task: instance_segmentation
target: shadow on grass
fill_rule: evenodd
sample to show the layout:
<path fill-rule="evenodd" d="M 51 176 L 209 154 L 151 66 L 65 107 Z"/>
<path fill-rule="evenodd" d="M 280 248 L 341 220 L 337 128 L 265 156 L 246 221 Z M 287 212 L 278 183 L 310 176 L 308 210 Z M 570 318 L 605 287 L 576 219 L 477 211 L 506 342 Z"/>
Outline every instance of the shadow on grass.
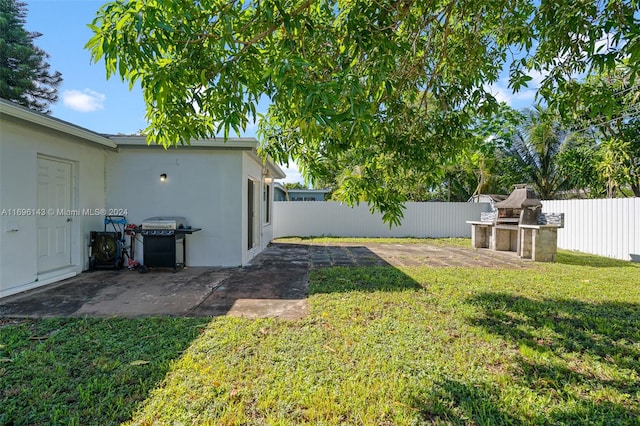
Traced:
<path fill-rule="evenodd" d="M 593 267 L 602 268 L 610 267 L 621 268 L 639 268 L 640 272 L 640 265 L 632 262 L 589 254 L 578 252 L 573 252 L 562 250 L 556 254 L 556 263 L 562 264 Z"/>
<path fill-rule="evenodd" d="M 413 407 L 419 411 L 420 421 L 426 424 L 470 425 L 504 425 L 557 424 L 574 425 L 591 424 L 608 425 L 612 424 L 621 425 L 638 425 L 637 412 L 625 409 L 622 405 L 612 403 L 607 401 L 595 402 L 585 399 L 575 401 L 570 407 L 557 410 L 547 407 L 551 413 L 534 415 L 530 419 L 516 413 L 512 413 L 497 400 L 497 392 L 494 386 L 487 384 L 470 385 L 454 380 L 444 380 L 436 384 L 432 390 L 423 396 L 413 398 Z"/>
<path fill-rule="evenodd" d="M 395 291 L 418 290 L 422 288 L 417 282 L 392 265 L 365 246 L 333 246 L 311 245 L 308 253 L 310 270 L 308 295 L 328 293 L 361 291 L 360 292 Z"/>
<path fill-rule="evenodd" d="M 395 267 L 373 266 L 360 268 L 348 267 L 342 267 L 322 268 L 311 270 L 310 275 L 310 280 L 309 295 L 341 292 L 414 291 L 423 289 L 417 282 Z"/>
<path fill-rule="evenodd" d="M 495 391 L 487 385 L 472 386 L 455 380 L 447 379 L 438 383 L 426 394 L 409 398 L 414 401 L 411 405 L 419 411 L 419 416 L 422 421 L 429 424 L 476 425 L 520 425 L 524 423 L 501 408 L 496 400 Z"/>
<path fill-rule="evenodd" d="M 5 325 L 0 327 L 0 397 L 0 425 L 63 424 L 119 424 L 130 419 L 132 413 L 140 402 L 144 401 L 166 376 L 172 364 L 200 333 L 210 319 L 165 318 L 125 319 L 121 318 L 99 319 L 66 319 L 56 319 L 5 321 Z"/>
<path fill-rule="evenodd" d="M 561 410 L 551 410 L 543 420 L 550 423 L 611 424 L 637 424 L 640 414 L 636 404 L 628 404 L 629 399 L 634 400 L 640 392 L 640 346 L 640 308 L 639 304 L 614 302 L 588 303 L 567 299 L 546 299 L 540 300 L 500 293 L 484 293 L 466 300 L 470 304 L 480 307 L 482 315 L 471 322 L 474 326 L 479 326 L 517 346 L 516 365 L 511 373 L 515 379 L 534 393 L 552 395 L 552 400 L 572 402 Z"/>

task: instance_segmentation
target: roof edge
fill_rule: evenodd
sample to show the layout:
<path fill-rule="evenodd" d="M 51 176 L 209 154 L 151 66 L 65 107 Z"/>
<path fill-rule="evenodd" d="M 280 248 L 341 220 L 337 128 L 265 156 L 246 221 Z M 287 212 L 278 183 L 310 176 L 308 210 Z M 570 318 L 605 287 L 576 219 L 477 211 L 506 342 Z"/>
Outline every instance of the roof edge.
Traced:
<path fill-rule="evenodd" d="M 229 138 L 226 140 L 219 138 L 213 138 L 209 139 L 192 139 L 189 145 L 178 145 L 169 147 L 169 149 L 174 148 L 185 148 L 189 149 L 208 148 L 231 149 L 255 149 L 258 145 L 257 139 L 253 138 Z M 164 145 L 152 144 L 148 144 L 145 135 L 107 135 L 105 136 L 119 147 L 155 147 L 164 148 Z"/>
<path fill-rule="evenodd" d="M 115 150 L 117 147 L 113 142 L 104 136 L 90 130 L 51 116 L 38 112 L 34 111 L 10 101 L 0 98 L 0 116 L 6 115 L 53 130 L 57 131 L 89 141 Z"/>
<path fill-rule="evenodd" d="M 252 156 L 258 160 L 263 161 L 273 179 L 282 179 L 286 178 L 286 174 L 279 165 L 274 162 L 271 157 L 262 158 L 257 152 L 259 141 L 255 138 L 250 137 L 246 138 L 227 138 L 195 139 L 191 140 L 190 145 L 184 145 L 172 146 L 167 149 L 210 149 L 251 151 Z M 139 149 L 143 148 L 160 149 L 164 149 L 164 146 L 155 144 L 151 145 L 147 144 L 146 135 L 108 135 L 107 137 L 117 145 L 119 149 Z"/>
<path fill-rule="evenodd" d="M 274 162 L 271 158 L 272 157 L 267 157 L 266 162 L 266 164 L 268 168 L 272 175 L 273 180 L 274 179 L 282 179 L 286 178 L 286 174 L 279 165 Z"/>

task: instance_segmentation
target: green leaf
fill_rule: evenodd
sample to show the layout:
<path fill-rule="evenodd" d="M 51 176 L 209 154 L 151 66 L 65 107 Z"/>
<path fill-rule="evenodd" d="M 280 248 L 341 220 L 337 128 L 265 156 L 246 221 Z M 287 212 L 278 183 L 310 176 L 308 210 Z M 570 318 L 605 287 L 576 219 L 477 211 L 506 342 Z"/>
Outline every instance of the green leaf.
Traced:
<path fill-rule="evenodd" d="M 325 2 L 279 0 L 235 2 L 192 2 L 165 0 L 152 2 L 113 2 L 100 9 L 90 28 L 94 34 L 87 44 L 95 61 L 104 56 L 107 77 L 116 73 L 131 85 L 140 78 L 145 94 L 150 124 L 162 141 L 188 141 L 192 137 L 212 136 L 215 130 L 228 134 L 246 129 L 247 115 L 255 117 L 257 101 L 265 97 L 272 103 L 260 124 L 260 144 L 275 158 L 292 157 L 308 171 L 310 179 L 324 180 L 349 199 L 369 202 L 392 224 L 401 218 L 401 199 L 384 193 L 408 193 L 407 180 L 431 188 L 434 194 L 447 185 L 447 197 L 460 197 L 482 185 L 470 182 L 473 176 L 485 178 L 486 165 L 475 164 L 475 170 L 461 155 L 473 140 L 486 140 L 477 123 L 496 117 L 497 101 L 485 93 L 485 85 L 498 81 L 501 69 L 509 69 L 509 87 L 518 92 L 531 82 L 533 73 L 545 75 L 536 97 L 568 116 L 584 98 L 572 80 L 590 70 L 613 71 L 625 56 L 628 63 L 628 81 L 636 81 L 640 52 L 635 3 L 623 0 L 614 4 L 593 2 L 478 1 L 471 10 L 466 2 L 329 1 Z M 197 102 L 207 116 L 196 116 L 191 108 L 178 107 L 192 102 L 191 93 L 196 86 L 211 90 Z M 368 182 L 344 178 L 344 169 L 371 170 Z M 604 34 L 609 35 L 610 51 L 594 52 L 595 43 Z M 597 109 L 612 117 L 620 110 L 616 104 L 598 103 Z M 483 160 L 492 161 L 489 147 L 483 147 Z M 498 131 L 507 135 L 509 128 Z"/>

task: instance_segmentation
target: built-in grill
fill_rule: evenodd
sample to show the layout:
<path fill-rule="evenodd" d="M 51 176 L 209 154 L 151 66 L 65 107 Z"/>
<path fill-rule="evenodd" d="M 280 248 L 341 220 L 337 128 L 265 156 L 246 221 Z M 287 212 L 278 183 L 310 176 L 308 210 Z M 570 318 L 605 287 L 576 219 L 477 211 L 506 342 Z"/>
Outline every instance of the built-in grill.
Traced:
<path fill-rule="evenodd" d="M 542 208 L 542 202 L 536 195 L 533 190 L 525 185 L 516 185 L 515 189 L 506 200 L 496 203 L 497 215 L 495 221 L 497 223 L 510 223 L 531 225 L 536 224 Z"/>
<path fill-rule="evenodd" d="M 493 221 L 493 226 L 490 238 L 490 248 L 497 250 L 507 250 L 520 252 L 519 231 L 519 225 L 533 225 L 537 223 L 537 219 L 540 214 L 542 204 L 535 194 L 533 190 L 525 185 L 516 185 L 514 191 L 503 201 L 495 203 L 496 212 Z"/>
<path fill-rule="evenodd" d="M 151 267 L 161 267 L 172 268 L 174 271 L 180 267 L 185 267 L 186 257 L 185 236 L 201 229 L 188 226 L 185 218 L 177 216 L 158 216 L 145 219 L 142 223 L 138 232 L 143 236 L 143 267 L 139 268 L 139 272 L 146 272 L 146 268 Z"/>
<path fill-rule="evenodd" d="M 520 257 L 532 259 L 536 261 L 554 261 L 557 249 L 557 230 L 564 226 L 564 213 L 542 213 L 542 202 L 535 194 L 533 190 L 525 185 L 517 185 L 506 200 L 493 204 L 496 210 L 492 212 L 481 213 L 481 220 L 466 222 L 472 225 L 472 247 L 477 248 L 488 248 L 492 250 L 507 251 L 515 251 Z"/>

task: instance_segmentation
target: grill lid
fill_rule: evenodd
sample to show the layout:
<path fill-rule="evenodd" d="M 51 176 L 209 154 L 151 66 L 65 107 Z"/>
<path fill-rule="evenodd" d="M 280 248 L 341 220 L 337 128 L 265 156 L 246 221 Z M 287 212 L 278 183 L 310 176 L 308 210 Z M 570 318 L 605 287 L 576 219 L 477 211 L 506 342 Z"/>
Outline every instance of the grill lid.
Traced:
<path fill-rule="evenodd" d="M 186 221 L 184 217 L 174 216 L 158 216 L 145 219 L 142 223 L 142 229 L 170 229 L 172 230 L 184 228 L 186 225 Z"/>
<path fill-rule="evenodd" d="M 514 190 L 506 200 L 494 204 L 496 209 L 511 209 L 534 208 L 542 205 L 541 201 L 537 197 L 532 188 L 530 188 L 525 185 L 516 185 Z"/>

